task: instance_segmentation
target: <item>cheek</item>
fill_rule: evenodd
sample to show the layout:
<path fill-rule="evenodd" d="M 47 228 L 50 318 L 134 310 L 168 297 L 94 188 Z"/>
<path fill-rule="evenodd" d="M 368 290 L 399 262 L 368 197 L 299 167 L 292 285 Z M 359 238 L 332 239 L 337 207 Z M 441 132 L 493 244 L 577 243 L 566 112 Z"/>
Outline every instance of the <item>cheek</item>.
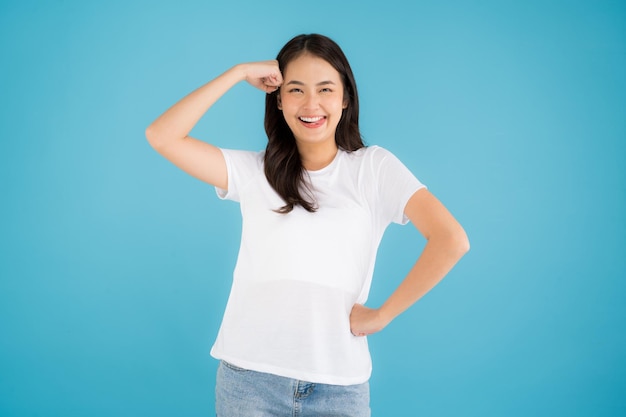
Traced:
<path fill-rule="evenodd" d="M 342 101 L 340 100 L 329 100 L 325 105 L 326 109 L 331 112 L 340 114 L 343 112 L 344 106 Z"/>
<path fill-rule="evenodd" d="M 298 106 L 298 102 L 297 98 L 295 98 L 289 95 L 286 95 L 281 98 L 280 102 L 283 109 L 289 111 L 293 111 Z"/>

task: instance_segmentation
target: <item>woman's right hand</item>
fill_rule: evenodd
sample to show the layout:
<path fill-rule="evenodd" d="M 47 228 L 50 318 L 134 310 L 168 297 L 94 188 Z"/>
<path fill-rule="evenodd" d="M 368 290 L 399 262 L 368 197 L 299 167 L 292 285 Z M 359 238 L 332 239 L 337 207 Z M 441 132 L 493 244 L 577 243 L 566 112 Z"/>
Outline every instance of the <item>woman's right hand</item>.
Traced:
<path fill-rule="evenodd" d="M 253 86 L 267 93 L 271 93 L 277 90 L 282 85 L 283 81 L 282 75 L 279 68 L 278 61 L 274 60 L 269 60 L 267 61 L 247 63 L 242 65 L 245 75 L 245 80 Z"/>

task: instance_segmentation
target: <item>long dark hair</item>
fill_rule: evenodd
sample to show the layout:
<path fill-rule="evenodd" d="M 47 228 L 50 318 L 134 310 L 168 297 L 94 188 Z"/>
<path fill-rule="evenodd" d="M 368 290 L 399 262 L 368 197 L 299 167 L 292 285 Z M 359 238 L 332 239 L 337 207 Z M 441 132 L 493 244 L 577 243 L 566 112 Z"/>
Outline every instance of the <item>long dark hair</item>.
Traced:
<path fill-rule="evenodd" d="M 276 211 L 285 214 L 291 212 L 297 204 L 310 212 L 317 211 L 316 203 L 305 197 L 303 193 L 312 198 L 306 183 L 306 173 L 303 167 L 294 136 L 278 107 L 279 90 L 266 96 L 265 119 L 264 125 L 268 139 L 264 160 L 265 175 L 269 183 L 286 203 Z M 328 37 L 317 34 L 303 34 L 292 39 L 282 48 L 277 57 L 280 70 L 283 71 L 289 63 L 303 54 L 308 53 L 325 60 L 340 74 L 344 90 L 344 99 L 348 102 L 336 129 L 335 140 L 338 147 L 349 152 L 357 150 L 364 147 L 358 124 L 359 106 L 356 83 L 348 61 L 340 47 Z"/>

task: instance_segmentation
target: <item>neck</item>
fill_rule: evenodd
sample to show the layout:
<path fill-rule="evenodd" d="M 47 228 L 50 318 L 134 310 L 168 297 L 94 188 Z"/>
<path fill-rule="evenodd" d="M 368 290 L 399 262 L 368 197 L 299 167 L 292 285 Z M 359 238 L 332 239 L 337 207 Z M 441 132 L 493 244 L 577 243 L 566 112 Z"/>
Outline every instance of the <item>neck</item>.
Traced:
<path fill-rule="evenodd" d="M 330 164 L 334 159 L 338 150 L 337 144 L 333 142 L 327 145 L 309 146 L 299 146 L 298 148 L 303 166 L 307 171 L 314 171 L 322 169 Z"/>

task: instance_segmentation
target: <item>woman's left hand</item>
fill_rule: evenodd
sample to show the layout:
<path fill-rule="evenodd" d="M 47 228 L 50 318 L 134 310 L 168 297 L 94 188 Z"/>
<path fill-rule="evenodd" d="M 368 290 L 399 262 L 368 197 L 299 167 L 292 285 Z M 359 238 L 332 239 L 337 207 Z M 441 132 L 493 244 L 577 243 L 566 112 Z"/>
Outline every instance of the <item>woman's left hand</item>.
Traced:
<path fill-rule="evenodd" d="M 383 318 L 379 309 L 372 309 L 359 304 L 355 304 L 352 309 L 350 316 L 350 327 L 351 331 L 354 336 L 365 336 L 381 331 L 389 322 Z"/>

